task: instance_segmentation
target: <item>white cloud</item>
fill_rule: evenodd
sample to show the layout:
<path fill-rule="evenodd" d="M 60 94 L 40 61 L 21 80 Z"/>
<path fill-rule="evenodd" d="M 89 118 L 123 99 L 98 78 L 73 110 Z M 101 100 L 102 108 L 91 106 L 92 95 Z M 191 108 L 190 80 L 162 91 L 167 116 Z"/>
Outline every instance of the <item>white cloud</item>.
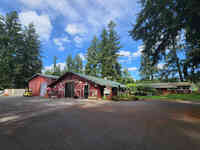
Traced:
<path fill-rule="evenodd" d="M 83 53 L 79 53 L 80 58 L 81 56 L 82 61 L 83 61 L 87 60 L 85 59 L 85 55 Z"/>
<path fill-rule="evenodd" d="M 134 14 L 137 14 L 138 9 L 138 5 L 135 0 L 132 1 L 128 0 L 97 0 L 93 1 L 89 0 L 57 0 L 59 1 L 51 0 L 19 0 L 25 7 L 27 9 L 31 9 L 38 10 L 42 12 L 48 12 L 50 16 L 54 16 L 51 18 L 55 18 L 58 16 L 64 16 L 63 21 L 66 21 L 70 24 L 77 24 L 77 22 L 81 22 L 85 25 L 86 31 L 90 31 L 89 34 L 94 34 L 95 31 L 96 33 L 111 20 L 117 21 L 121 20 L 122 21 L 128 17 L 133 17 L 130 19 L 135 19 Z M 78 28 L 82 28 L 79 25 L 78 23 Z"/>
<path fill-rule="evenodd" d="M 65 29 L 65 31 L 71 35 L 75 35 L 78 34 L 82 35 L 87 33 L 87 30 L 85 26 L 81 24 L 68 24 Z"/>
<path fill-rule="evenodd" d="M 160 63 L 157 65 L 158 69 L 163 69 L 165 65 L 164 63 Z"/>
<path fill-rule="evenodd" d="M 121 63 L 125 63 L 130 62 L 126 59 L 127 60 L 123 59 L 119 59 L 118 61 Z"/>
<path fill-rule="evenodd" d="M 137 69 L 137 67 L 132 67 L 128 68 L 128 71 L 136 71 Z"/>
<path fill-rule="evenodd" d="M 120 59 L 119 62 L 124 63 L 131 63 L 134 58 L 139 57 L 140 57 L 144 48 L 144 46 L 142 45 L 140 46 L 139 46 L 137 51 L 133 53 L 129 52 L 131 51 L 120 50 L 118 54 L 123 57 L 120 58 L 124 57 L 128 57 L 125 59 Z"/>
<path fill-rule="evenodd" d="M 49 65 L 51 66 L 45 66 L 43 70 L 43 72 L 47 71 L 48 70 L 52 70 L 54 65 L 54 64 Z M 66 65 L 64 62 L 62 63 L 57 63 L 56 65 L 58 66 L 59 65 L 61 70 L 64 70 Z"/>
<path fill-rule="evenodd" d="M 62 15 L 67 17 L 71 19 L 72 20 L 76 20 L 80 18 L 80 16 L 76 9 L 74 8 L 69 0 L 57 0 L 59 1 L 51 0 L 20 0 L 22 4 L 23 3 L 26 6 L 33 9 L 37 9 L 40 10 L 45 11 L 45 10 L 49 12 L 50 11 L 54 11 L 54 13 L 62 14 Z"/>
<path fill-rule="evenodd" d="M 80 36 L 76 36 L 75 35 L 74 40 L 76 47 L 81 48 L 82 46 L 82 44 L 84 40 L 84 38 Z"/>
<path fill-rule="evenodd" d="M 19 19 L 22 24 L 26 26 L 30 24 L 31 23 L 33 23 L 36 29 L 36 31 L 39 35 L 41 40 L 47 40 L 45 41 L 49 40 L 49 39 L 51 35 L 52 29 L 52 25 L 48 15 L 44 14 L 43 15 L 39 15 L 34 11 L 27 11 L 25 12 L 21 12 L 19 15 Z"/>
<path fill-rule="evenodd" d="M 144 49 L 144 45 L 140 45 L 142 46 L 139 46 L 137 51 L 133 53 L 133 57 L 137 57 L 141 56 L 142 52 Z"/>
<path fill-rule="evenodd" d="M 122 56 L 129 57 L 131 56 L 131 52 L 130 51 L 120 50 L 118 54 L 118 55 Z"/>
<path fill-rule="evenodd" d="M 42 4 L 43 0 L 20 0 L 21 2 L 30 7 L 33 7 L 34 8 L 38 7 Z"/>
<path fill-rule="evenodd" d="M 137 51 L 133 53 L 129 52 L 131 51 L 120 50 L 118 54 L 123 57 L 120 58 L 125 57 L 127 58 L 125 59 L 120 59 L 119 62 L 124 63 L 131 63 L 132 62 L 134 58 L 141 56 L 144 46 L 142 45 L 143 46 L 139 46 Z"/>
<path fill-rule="evenodd" d="M 61 39 L 63 42 L 70 42 L 70 40 L 66 37 L 65 37 Z"/>
<path fill-rule="evenodd" d="M 65 50 L 64 43 L 68 43 L 71 41 L 66 37 L 62 38 L 54 38 L 53 40 L 56 46 L 57 44 L 58 48 L 60 51 L 64 51 Z"/>

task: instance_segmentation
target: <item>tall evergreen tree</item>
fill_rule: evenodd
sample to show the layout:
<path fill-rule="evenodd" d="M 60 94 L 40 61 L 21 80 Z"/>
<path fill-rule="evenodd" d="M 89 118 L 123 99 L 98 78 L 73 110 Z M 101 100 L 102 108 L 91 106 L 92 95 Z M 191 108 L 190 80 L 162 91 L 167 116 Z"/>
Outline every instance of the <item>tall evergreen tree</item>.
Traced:
<path fill-rule="evenodd" d="M 26 26 L 24 31 L 20 23 L 19 24 L 18 16 L 17 12 L 13 12 L 6 14 L 6 16 L 0 16 L 0 65 L 1 63 L 0 72 L 1 76 L 0 83 L 1 87 L 0 88 L 24 88 L 26 85 L 26 80 L 28 80 L 34 74 L 41 71 L 42 61 L 41 63 L 41 58 L 40 43 L 38 39 L 38 37 L 33 26 L 34 25 L 31 25 L 27 27 Z"/>
<path fill-rule="evenodd" d="M 69 71 L 75 71 L 75 66 L 74 61 L 71 54 L 70 53 L 67 57 L 66 62 L 67 71 L 71 72 Z"/>
<path fill-rule="evenodd" d="M 54 55 L 53 64 L 53 72 L 55 73 L 57 70 L 57 59 L 59 59 L 55 56 Z"/>
<path fill-rule="evenodd" d="M 78 73 L 82 73 L 83 71 L 83 65 L 82 60 L 79 54 L 78 53 L 75 57 L 74 62 L 74 71 Z"/>
<path fill-rule="evenodd" d="M 19 67 L 15 68 L 19 70 L 16 70 L 17 75 L 16 76 L 16 82 L 20 82 L 22 83 L 17 83 L 15 84 L 19 87 L 16 88 L 24 87 L 21 85 L 25 85 L 28 79 L 34 75 L 36 73 L 40 73 L 42 68 L 42 60 L 40 46 L 39 36 L 37 35 L 33 24 L 31 24 L 27 27 L 25 27 L 25 29 L 23 33 L 24 40 L 22 42 L 23 48 L 19 49 L 18 48 L 17 57 L 18 62 L 17 64 L 18 66 Z M 22 80 L 19 80 L 20 79 Z"/>
<path fill-rule="evenodd" d="M 107 58 L 108 56 L 108 33 L 106 29 L 104 28 L 102 31 L 101 36 L 101 40 L 99 44 L 99 59 L 98 57 L 99 61 L 100 65 L 99 64 L 100 68 L 100 73 L 102 78 L 103 77 L 104 78 L 109 76 L 108 73 L 108 69 L 109 69 L 108 65 L 110 62 L 109 63 Z"/>
<path fill-rule="evenodd" d="M 178 54 L 179 54 L 181 50 L 180 49 L 177 45 L 174 45 L 177 43 L 174 43 L 170 51 L 170 53 L 168 53 L 165 57 L 165 68 L 167 68 L 167 71 L 165 71 L 168 75 L 169 76 L 170 74 L 177 75 L 177 73 L 179 77 L 179 81 L 183 82 L 184 81 L 183 70 L 183 61 L 179 58 Z"/>
<path fill-rule="evenodd" d="M 112 80 L 120 80 L 121 73 L 121 69 L 119 67 L 120 65 L 118 61 L 118 53 L 121 48 L 120 42 L 120 38 L 116 31 L 115 30 L 116 25 L 112 20 L 108 25 L 109 38 L 108 47 L 110 53 L 109 54 L 108 60 L 109 58 L 111 63 L 112 61 L 112 65 L 110 65 L 110 75 Z"/>
<path fill-rule="evenodd" d="M 9 87 L 15 87 L 15 78 L 17 74 L 19 63 L 18 65 L 17 55 L 18 57 L 17 52 L 19 47 L 22 47 L 21 42 L 23 40 L 21 35 L 20 32 L 22 30 L 18 20 L 18 16 L 16 12 L 13 12 L 11 13 L 6 14 L 6 17 L 2 20 L 4 20 L 4 28 L 6 32 L 1 36 L 6 39 L 4 41 L 3 39 L 2 47 L 1 52 L 2 50 L 2 64 L 3 64 L 1 68 L 2 69 L 0 74 L 2 75 L 2 84 L 8 88 Z"/>
<path fill-rule="evenodd" d="M 121 79 L 122 72 L 121 71 L 121 66 L 118 61 L 118 57 L 119 57 L 118 53 L 120 48 L 121 48 L 120 43 L 120 39 L 115 29 L 116 24 L 112 21 L 108 24 L 108 30 L 105 28 L 103 29 L 101 34 L 100 36 L 100 40 L 98 40 L 96 36 L 93 39 L 91 45 L 88 49 L 87 56 L 87 62 L 85 70 L 86 74 L 92 75 L 95 76 L 101 76 L 102 78 L 106 78 L 111 80 L 120 81 Z"/>
<path fill-rule="evenodd" d="M 61 76 L 63 73 L 61 70 L 60 64 L 57 64 L 57 59 L 59 59 L 55 56 L 54 55 L 53 61 L 53 65 L 52 69 L 47 70 L 46 69 L 45 74 L 50 75 Z"/>
<path fill-rule="evenodd" d="M 96 36 L 95 35 L 92 41 L 91 45 L 88 49 L 87 54 L 87 63 L 85 69 L 85 73 L 89 75 L 96 76 L 98 76 L 100 72 L 99 67 L 99 45 L 98 40 Z"/>
<path fill-rule="evenodd" d="M 129 69 L 124 69 L 122 73 L 121 79 L 120 82 L 125 85 L 129 84 L 134 83 L 134 80 L 128 70 Z"/>
<path fill-rule="evenodd" d="M 140 70 L 140 74 L 142 78 L 142 80 L 154 80 L 156 76 L 157 72 L 158 74 L 158 69 L 156 65 L 154 63 L 153 65 L 153 60 L 150 58 L 152 57 L 150 57 L 144 53 L 142 53 L 141 58 L 141 64 L 139 72 Z"/>
<path fill-rule="evenodd" d="M 114 29 L 116 25 L 112 20 L 108 25 L 108 31 L 105 29 L 103 29 L 101 36 L 100 49 L 100 53 L 99 51 L 100 56 L 101 72 L 102 77 L 105 77 L 112 80 L 116 80 L 116 81 L 120 79 L 121 70 L 119 68 L 119 64 L 117 60 L 118 58 L 118 54 L 117 54 L 120 48 L 121 48 L 119 40 L 120 39 L 117 33 Z"/>
<path fill-rule="evenodd" d="M 171 1 L 147 0 L 140 0 L 142 8 L 138 16 L 136 24 L 133 26 L 133 30 L 129 32 L 133 39 L 138 40 L 142 40 L 145 46 L 144 53 L 145 53 L 153 58 L 153 62 L 157 63 L 162 60 L 166 50 L 170 48 L 173 45 L 174 41 L 178 42 L 180 41 L 176 41 L 177 36 L 184 36 L 185 45 L 186 57 L 184 68 L 185 75 L 192 77 L 193 81 L 200 73 L 200 29 L 198 25 L 199 24 L 200 16 L 199 12 L 200 10 L 200 0 L 175 0 Z"/>

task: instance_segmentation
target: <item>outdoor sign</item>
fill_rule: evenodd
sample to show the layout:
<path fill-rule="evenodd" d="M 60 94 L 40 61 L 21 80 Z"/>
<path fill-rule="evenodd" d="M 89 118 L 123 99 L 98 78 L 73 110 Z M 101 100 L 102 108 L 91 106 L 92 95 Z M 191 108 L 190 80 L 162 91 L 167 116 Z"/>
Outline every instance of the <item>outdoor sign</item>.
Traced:
<path fill-rule="evenodd" d="M 109 95 L 111 93 L 111 89 L 109 88 L 104 88 L 104 93 L 105 95 Z"/>

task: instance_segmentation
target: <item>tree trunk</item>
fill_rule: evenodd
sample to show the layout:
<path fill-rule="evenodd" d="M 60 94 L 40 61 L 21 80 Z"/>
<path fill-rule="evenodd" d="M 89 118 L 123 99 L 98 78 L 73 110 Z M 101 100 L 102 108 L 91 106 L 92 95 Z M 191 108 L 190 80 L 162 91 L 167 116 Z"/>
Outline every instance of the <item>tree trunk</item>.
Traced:
<path fill-rule="evenodd" d="M 180 80 L 182 83 L 184 81 L 182 73 L 181 68 L 178 57 L 176 60 L 176 62 L 178 71 Z"/>
<path fill-rule="evenodd" d="M 174 50 L 175 62 L 177 66 L 177 69 L 179 74 L 179 78 L 182 83 L 184 81 L 182 72 L 180 62 L 176 52 L 176 48 L 175 43 L 173 46 Z"/>

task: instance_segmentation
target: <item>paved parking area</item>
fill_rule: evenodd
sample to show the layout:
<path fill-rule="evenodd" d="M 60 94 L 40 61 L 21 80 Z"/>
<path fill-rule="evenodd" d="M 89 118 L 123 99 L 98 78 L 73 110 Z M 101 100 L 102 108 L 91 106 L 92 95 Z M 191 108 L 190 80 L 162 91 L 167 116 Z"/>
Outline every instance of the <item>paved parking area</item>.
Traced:
<path fill-rule="evenodd" d="M 31 98 L 17 97 L 0 97 L 0 144 L 2 149 L 7 150 L 71 150 L 84 150 L 82 149 L 91 150 L 106 150 L 135 150 L 186 150 L 190 149 L 195 150 L 200 150 L 200 105 L 196 104 L 184 104 L 174 102 L 154 101 L 124 102 L 91 101 L 67 99 L 43 99 L 36 97 Z"/>

